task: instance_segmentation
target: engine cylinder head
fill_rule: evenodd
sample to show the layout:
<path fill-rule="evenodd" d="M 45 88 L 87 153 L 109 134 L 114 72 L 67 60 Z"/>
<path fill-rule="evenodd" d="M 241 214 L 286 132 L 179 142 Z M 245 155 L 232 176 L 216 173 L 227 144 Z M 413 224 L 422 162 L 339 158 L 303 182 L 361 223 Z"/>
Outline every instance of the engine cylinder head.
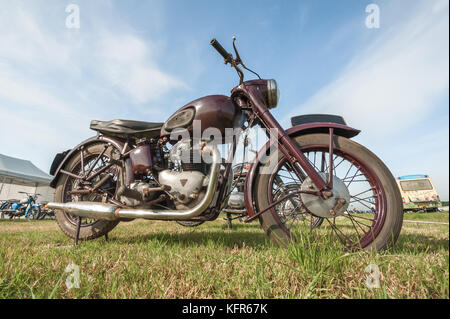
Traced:
<path fill-rule="evenodd" d="M 189 156 L 188 160 L 182 160 L 181 165 L 182 169 L 185 171 L 197 171 L 201 172 L 206 175 L 208 172 L 209 168 L 207 164 L 202 161 L 201 156 L 201 152 L 198 150 L 189 150 Z"/>

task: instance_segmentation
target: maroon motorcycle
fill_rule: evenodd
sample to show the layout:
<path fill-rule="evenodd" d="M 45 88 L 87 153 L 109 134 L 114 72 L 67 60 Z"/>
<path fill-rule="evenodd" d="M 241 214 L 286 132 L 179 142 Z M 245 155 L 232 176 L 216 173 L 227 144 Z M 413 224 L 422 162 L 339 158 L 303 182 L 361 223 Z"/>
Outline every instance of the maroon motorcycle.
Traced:
<path fill-rule="evenodd" d="M 176 221 L 185 226 L 193 226 L 216 219 L 224 208 L 235 210 L 244 216 L 245 223 L 257 219 L 272 241 L 282 246 L 294 241 L 302 231 L 316 231 L 322 234 L 333 234 L 346 249 L 383 249 L 395 243 L 401 229 L 403 214 L 401 197 L 394 178 L 383 162 L 370 151 L 352 140 L 360 131 L 347 126 L 343 118 L 335 115 L 316 114 L 292 117 L 292 128 L 284 130 L 269 111 L 277 106 L 280 95 L 276 81 L 260 79 L 259 75 L 246 67 L 239 55 L 233 38 L 235 57 L 229 53 L 214 38 L 210 43 L 239 74 L 239 85 L 233 88 L 230 96 L 214 95 L 203 97 L 184 105 L 164 123 L 124 120 L 92 121 L 90 127 L 99 133 L 66 152 L 56 155 L 50 173 L 55 176 L 50 185 L 56 189 L 54 201 L 46 206 L 55 210 L 56 221 L 63 232 L 71 238 L 88 240 L 106 235 L 121 221 L 137 219 Z M 242 131 L 257 125 L 266 131 L 268 142 L 256 155 L 246 175 L 243 187 L 233 193 L 233 160 Z M 252 72 L 258 79 L 245 81 L 242 69 Z M 227 159 L 223 159 L 217 145 L 228 146 Z"/>

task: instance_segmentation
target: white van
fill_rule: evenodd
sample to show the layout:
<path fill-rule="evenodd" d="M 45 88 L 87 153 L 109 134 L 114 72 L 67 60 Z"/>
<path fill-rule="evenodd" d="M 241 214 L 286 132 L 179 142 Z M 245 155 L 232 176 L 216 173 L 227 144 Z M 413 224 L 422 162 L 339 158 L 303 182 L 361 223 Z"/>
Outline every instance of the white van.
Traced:
<path fill-rule="evenodd" d="M 406 211 L 438 211 L 438 208 L 442 206 L 439 196 L 428 175 L 407 175 L 405 176 L 397 177 L 396 180 L 400 190 L 402 197 L 404 209 Z"/>

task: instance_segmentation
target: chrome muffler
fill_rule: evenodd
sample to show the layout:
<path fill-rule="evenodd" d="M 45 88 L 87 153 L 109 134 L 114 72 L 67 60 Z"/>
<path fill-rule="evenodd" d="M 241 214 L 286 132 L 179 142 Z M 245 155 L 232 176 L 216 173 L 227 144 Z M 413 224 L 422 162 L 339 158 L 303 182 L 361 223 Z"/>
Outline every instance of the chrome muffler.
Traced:
<path fill-rule="evenodd" d="M 83 217 L 99 219 L 112 220 L 118 219 L 116 218 L 115 213 L 119 206 L 108 204 L 104 204 L 97 202 L 75 202 L 61 203 L 51 202 L 46 205 L 50 208 L 64 211 L 73 215 Z"/>
<path fill-rule="evenodd" d="M 198 204 L 192 208 L 187 210 L 164 210 L 119 208 L 119 206 L 110 204 L 104 204 L 97 202 L 75 202 L 61 203 L 51 202 L 46 205 L 50 208 L 64 211 L 73 215 L 89 218 L 109 220 L 116 220 L 122 218 L 139 218 L 155 220 L 187 220 L 197 216 L 204 212 L 210 205 L 216 192 L 221 162 L 221 156 L 216 145 L 206 145 L 202 151 L 210 153 L 212 160 L 206 194 Z"/>

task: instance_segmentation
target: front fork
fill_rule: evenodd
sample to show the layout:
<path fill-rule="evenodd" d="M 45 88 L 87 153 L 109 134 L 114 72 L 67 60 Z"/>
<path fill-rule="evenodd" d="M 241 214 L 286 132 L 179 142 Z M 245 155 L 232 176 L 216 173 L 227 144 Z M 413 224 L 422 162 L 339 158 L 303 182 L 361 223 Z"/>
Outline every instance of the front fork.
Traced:
<path fill-rule="evenodd" d="M 314 168 L 295 142 L 291 139 L 269 111 L 268 109 L 261 101 L 253 90 L 249 90 L 248 92 L 252 101 L 254 102 L 254 108 L 257 116 L 261 118 L 266 130 L 271 133 L 275 130 L 276 134 L 278 148 L 296 171 L 300 178 L 304 179 L 307 176 L 300 170 L 299 165 L 317 188 L 317 195 L 325 199 L 327 199 L 332 196 L 333 180 L 333 151 L 334 147 L 333 143 L 334 139 L 334 132 L 333 127 L 329 129 L 330 140 L 329 145 L 329 161 L 328 165 L 329 171 L 328 181 L 325 181 Z M 275 136 L 269 136 L 269 138 L 275 138 Z"/>
<path fill-rule="evenodd" d="M 328 173 L 328 177 L 326 181 L 321 177 L 311 164 L 307 157 L 301 151 L 295 142 L 288 136 L 284 132 L 277 137 L 280 142 L 278 148 L 285 157 L 301 180 L 303 180 L 308 176 L 317 188 L 317 195 L 325 199 L 327 199 L 332 196 L 333 180 L 333 150 L 334 132 L 333 128 L 329 128 L 329 132 L 330 140 L 329 144 Z M 321 167 L 321 171 L 325 173 L 325 167 Z M 322 161 L 323 166 L 326 161 L 325 157 Z"/>

